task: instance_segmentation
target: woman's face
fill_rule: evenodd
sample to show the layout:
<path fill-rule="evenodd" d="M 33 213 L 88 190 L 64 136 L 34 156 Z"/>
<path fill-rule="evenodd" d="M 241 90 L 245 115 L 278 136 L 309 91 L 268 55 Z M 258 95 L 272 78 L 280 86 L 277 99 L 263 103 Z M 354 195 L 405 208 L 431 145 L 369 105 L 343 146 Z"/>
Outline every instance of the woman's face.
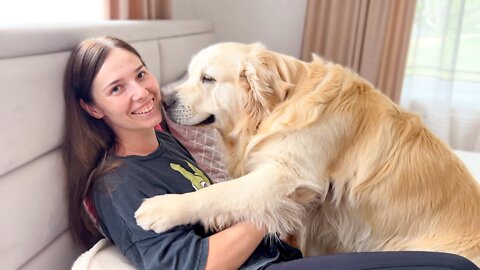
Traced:
<path fill-rule="evenodd" d="M 153 128 L 162 121 L 162 115 L 160 109 L 160 95 L 158 82 L 153 75 L 149 72 L 136 55 L 124 49 L 116 48 L 111 50 L 104 63 L 94 80 L 92 86 L 92 92 L 93 100 L 92 104 L 88 105 L 87 111 L 93 116 L 99 119 L 103 119 L 119 137 L 133 131 Z"/>

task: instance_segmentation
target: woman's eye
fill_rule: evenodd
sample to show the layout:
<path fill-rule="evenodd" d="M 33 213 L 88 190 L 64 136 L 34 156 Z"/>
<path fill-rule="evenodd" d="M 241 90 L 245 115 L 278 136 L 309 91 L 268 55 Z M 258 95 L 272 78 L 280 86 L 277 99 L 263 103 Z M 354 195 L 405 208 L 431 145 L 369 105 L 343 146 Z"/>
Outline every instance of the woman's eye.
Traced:
<path fill-rule="evenodd" d="M 110 94 L 115 94 L 119 93 L 121 89 L 120 86 L 115 86 L 113 87 L 112 87 L 110 91 L 112 93 Z"/>
<path fill-rule="evenodd" d="M 137 78 L 142 79 L 140 78 L 144 78 L 146 76 L 146 72 L 145 71 L 141 71 L 137 74 Z"/>
<path fill-rule="evenodd" d="M 213 78 L 206 75 L 203 75 L 201 79 L 202 81 L 202 83 L 214 83 L 216 80 Z"/>

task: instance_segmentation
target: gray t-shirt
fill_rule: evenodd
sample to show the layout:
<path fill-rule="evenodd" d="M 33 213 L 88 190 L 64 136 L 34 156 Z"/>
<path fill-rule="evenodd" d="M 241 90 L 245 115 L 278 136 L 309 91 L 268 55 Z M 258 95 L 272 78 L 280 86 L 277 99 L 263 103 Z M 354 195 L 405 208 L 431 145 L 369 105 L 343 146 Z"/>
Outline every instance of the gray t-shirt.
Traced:
<path fill-rule="evenodd" d="M 169 134 L 162 132 L 157 132 L 157 138 L 160 144 L 157 150 L 147 156 L 110 157 L 114 159 L 120 159 L 122 163 L 119 167 L 97 179 L 92 190 L 93 200 L 100 226 L 106 235 L 126 256 L 130 262 L 138 269 L 204 269 L 208 252 L 208 239 L 209 233 L 205 233 L 203 228 L 200 224 L 178 226 L 168 231 L 158 234 L 152 231 L 146 231 L 136 225 L 134 214 L 144 199 L 158 195 L 172 193 L 179 194 L 194 191 L 209 185 L 211 181 L 205 177 L 201 179 L 191 180 L 184 176 L 199 169 L 189 152 Z M 276 261 L 282 261 L 300 257 L 300 252 L 277 240 L 266 238 L 241 269 L 259 269 Z"/>

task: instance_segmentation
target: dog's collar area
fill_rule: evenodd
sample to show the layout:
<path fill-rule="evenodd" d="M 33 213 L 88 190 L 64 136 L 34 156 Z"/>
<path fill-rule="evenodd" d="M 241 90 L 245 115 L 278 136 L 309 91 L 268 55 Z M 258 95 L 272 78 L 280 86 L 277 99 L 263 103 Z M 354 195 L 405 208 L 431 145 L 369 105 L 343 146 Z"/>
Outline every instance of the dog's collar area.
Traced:
<path fill-rule="evenodd" d="M 211 115 L 207 118 L 198 124 L 203 125 L 208 125 L 213 123 L 214 121 L 215 123 L 215 117 L 213 114 Z"/>

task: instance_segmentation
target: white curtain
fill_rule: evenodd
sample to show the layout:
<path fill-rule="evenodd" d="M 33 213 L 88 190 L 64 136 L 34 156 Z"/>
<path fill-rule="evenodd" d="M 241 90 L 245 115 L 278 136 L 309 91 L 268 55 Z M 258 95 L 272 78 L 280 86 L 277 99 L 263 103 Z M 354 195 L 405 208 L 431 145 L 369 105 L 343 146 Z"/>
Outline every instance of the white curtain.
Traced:
<path fill-rule="evenodd" d="M 418 0 L 413 28 L 400 104 L 403 107 L 420 115 L 432 132 L 442 139 L 455 149 L 480 152 L 480 0 Z"/>

